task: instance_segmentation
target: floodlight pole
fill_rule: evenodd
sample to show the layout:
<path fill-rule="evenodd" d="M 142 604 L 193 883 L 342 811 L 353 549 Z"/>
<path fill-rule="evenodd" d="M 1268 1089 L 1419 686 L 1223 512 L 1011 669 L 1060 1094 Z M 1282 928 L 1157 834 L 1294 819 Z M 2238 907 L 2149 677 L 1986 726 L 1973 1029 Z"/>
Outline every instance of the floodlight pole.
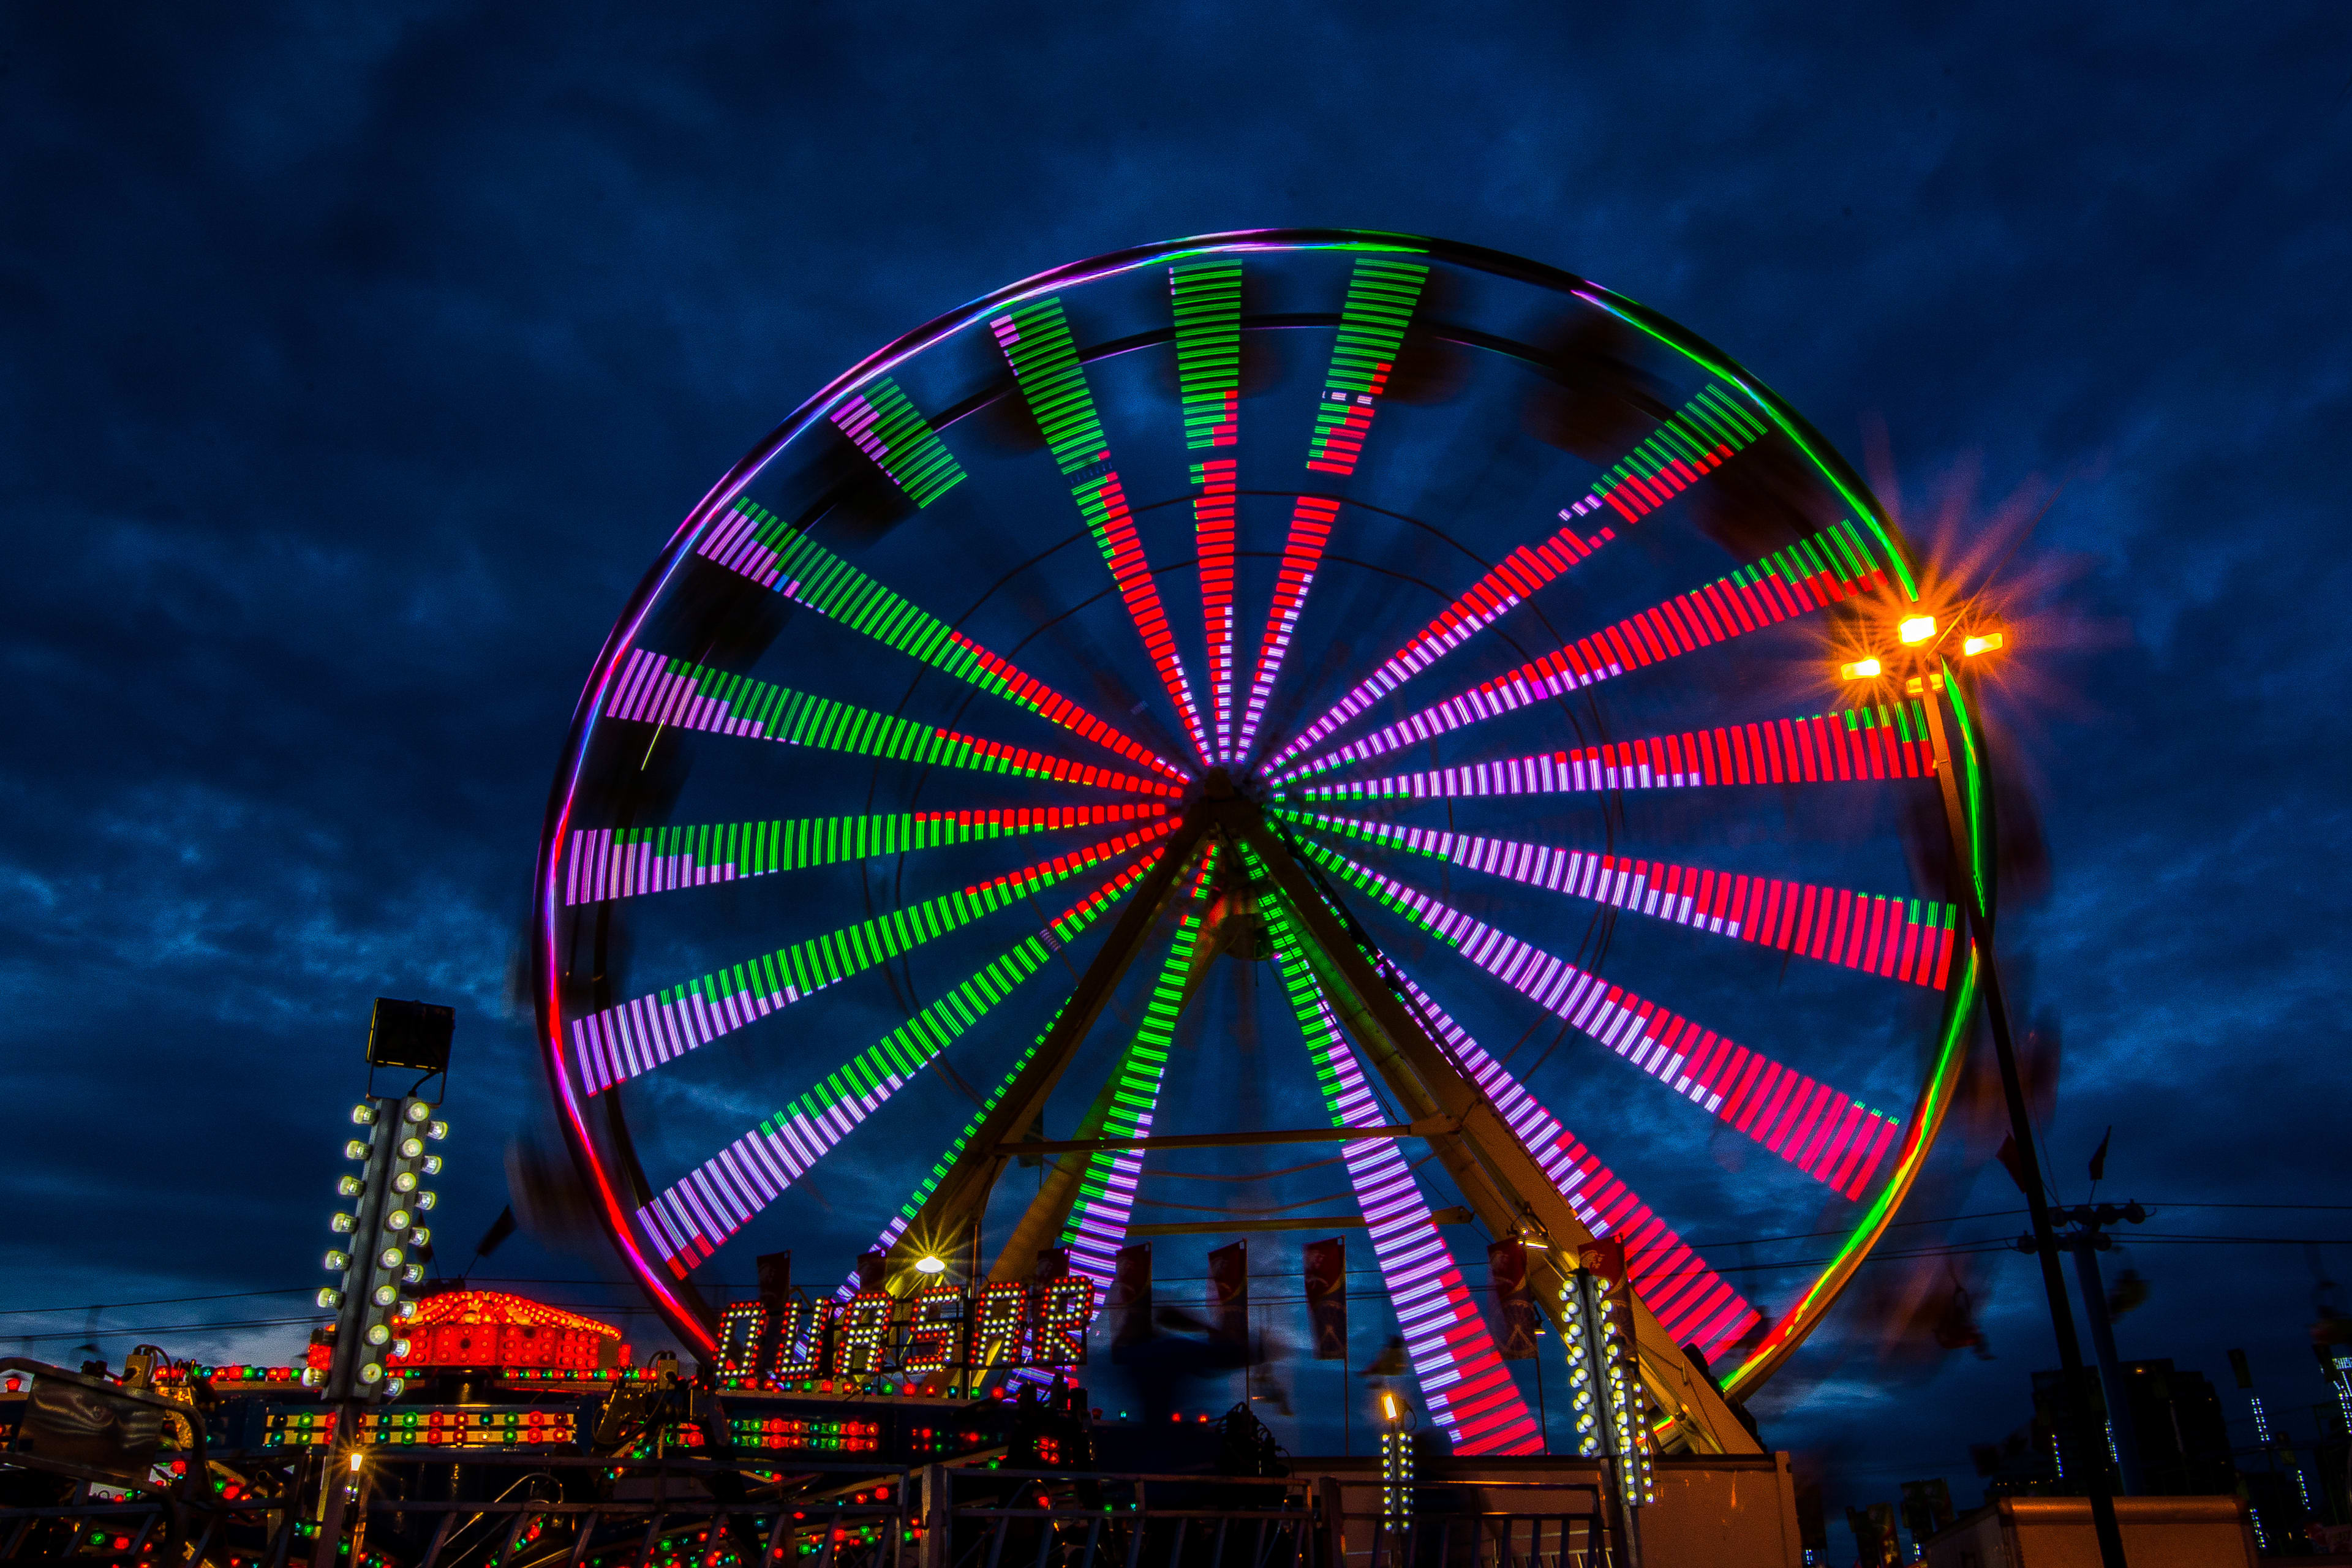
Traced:
<path fill-rule="evenodd" d="M 1978 879 L 1979 865 L 1961 804 L 1959 784 L 1943 710 L 1943 690 L 1959 676 L 1932 653 L 1915 661 L 1960 896 L 1978 961 L 1984 1010 L 1992 1037 L 2010 1118 L 2019 1180 L 2025 1191 L 2035 1244 L 2062 1363 L 2063 1411 L 2087 1443 L 2097 1435 L 2085 1399 L 2086 1373 L 2058 1257 L 2059 1249 L 2034 1146 L 2034 1137 L 1998 971 L 1990 916 Z M 2095 1458 L 2085 1468 L 2092 1520 L 2104 1568 L 2126 1568 L 2103 1446 L 2090 1441 Z"/>

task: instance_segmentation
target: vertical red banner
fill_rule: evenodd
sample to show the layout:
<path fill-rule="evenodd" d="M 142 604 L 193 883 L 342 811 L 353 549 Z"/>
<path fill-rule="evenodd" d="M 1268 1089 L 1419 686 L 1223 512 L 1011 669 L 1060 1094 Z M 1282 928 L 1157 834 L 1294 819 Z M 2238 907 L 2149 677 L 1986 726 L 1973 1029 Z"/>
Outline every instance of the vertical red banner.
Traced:
<path fill-rule="evenodd" d="M 1249 1341 L 1246 1243 L 1237 1242 L 1208 1253 L 1211 1290 L 1211 1321 L 1213 1341 L 1245 1350 Z"/>
<path fill-rule="evenodd" d="M 1303 1276 L 1315 1360 L 1346 1360 L 1348 1348 L 1348 1314 L 1344 1237 L 1307 1243 L 1303 1249 Z"/>
<path fill-rule="evenodd" d="M 1524 1243 L 1515 1238 L 1493 1242 L 1487 1248 L 1491 1288 L 1500 1329 L 1496 1336 L 1497 1352 L 1504 1360 L 1529 1359 L 1536 1354 L 1536 1309 L 1528 1284 L 1527 1251 Z"/>
<path fill-rule="evenodd" d="M 1154 1336 L 1150 1244 L 1147 1242 L 1121 1247 L 1116 1255 L 1111 1283 L 1106 1305 L 1112 1313 L 1111 1342 L 1114 1362 Z"/>

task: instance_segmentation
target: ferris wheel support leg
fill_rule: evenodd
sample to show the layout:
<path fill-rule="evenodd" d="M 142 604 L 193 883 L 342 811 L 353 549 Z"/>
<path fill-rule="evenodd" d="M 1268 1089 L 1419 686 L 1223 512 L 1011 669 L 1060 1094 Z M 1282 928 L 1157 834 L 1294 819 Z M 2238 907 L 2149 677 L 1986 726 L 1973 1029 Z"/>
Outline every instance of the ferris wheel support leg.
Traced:
<path fill-rule="evenodd" d="M 1015 1141 L 1034 1121 L 1144 944 L 1213 825 L 1213 813 L 1197 803 L 1165 843 L 1158 863 L 1138 889 L 1026 1067 L 983 1119 L 960 1154 L 890 1250 L 886 1274 L 887 1288 L 901 1295 L 925 1278 L 913 1266 L 923 1257 L 956 1258 L 967 1250 L 1005 1160 L 999 1146 Z"/>
<path fill-rule="evenodd" d="M 1079 1193 L 1079 1184 L 1094 1157 L 1093 1152 L 1073 1152 L 1055 1158 L 1052 1169 L 989 1270 L 990 1283 L 1025 1277 L 1036 1256 L 1063 1229 Z M 1213 908 L 1206 932 L 1196 945 L 1185 974 L 1177 1009 L 1179 1018 L 1196 994 L 1213 963 L 1224 945 L 1224 900 Z M 1121 1067 L 1116 1063 L 1074 1138 L 1079 1141 L 1099 1138 L 1120 1087 Z"/>
<path fill-rule="evenodd" d="M 1452 1129 L 1429 1133 L 1432 1148 L 1491 1236 L 1528 1237 L 1538 1249 L 1529 1265 L 1544 1286 L 1536 1296 L 1559 1331 L 1560 1290 L 1577 1247 L 1593 1236 L 1481 1089 L 1457 1067 L 1393 985 L 1373 967 L 1357 933 L 1350 931 L 1276 835 L 1259 823 L 1243 836 L 1267 870 L 1297 921 L 1310 964 L 1345 1021 L 1364 1036 L 1370 1059 L 1414 1118 L 1435 1116 Z M 1696 1375 L 1686 1356 L 1636 1296 L 1636 1326 L 1644 1384 L 1669 1425 L 1662 1438 L 1703 1452 L 1751 1455 L 1762 1451 L 1716 1390 Z"/>

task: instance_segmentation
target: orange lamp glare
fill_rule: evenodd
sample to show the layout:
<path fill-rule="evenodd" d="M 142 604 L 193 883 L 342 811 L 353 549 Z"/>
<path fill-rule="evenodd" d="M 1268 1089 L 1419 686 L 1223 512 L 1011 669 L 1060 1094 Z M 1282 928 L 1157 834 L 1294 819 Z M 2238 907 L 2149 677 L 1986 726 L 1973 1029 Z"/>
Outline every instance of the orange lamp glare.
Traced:
<path fill-rule="evenodd" d="M 1398 1419 L 1398 1406 L 1394 1394 L 1383 1393 L 1381 1397 L 1383 1418 L 1392 1422 Z"/>
<path fill-rule="evenodd" d="M 1841 676 L 1843 680 L 1852 681 L 1875 679 L 1883 673 L 1883 663 L 1874 657 L 1841 665 Z"/>
<path fill-rule="evenodd" d="M 1916 645 L 1928 640 L 1936 635 L 1937 622 L 1931 615 L 1907 617 L 1899 623 L 1898 629 L 1899 639 L 1906 645 Z"/>
<path fill-rule="evenodd" d="M 1997 632 L 1977 636 L 1972 636 L 1964 639 L 1962 650 L 1965 657 L 1973 657 L 1980 653 L 1998 650 L 2004 647 L 2004 634 Z"/>

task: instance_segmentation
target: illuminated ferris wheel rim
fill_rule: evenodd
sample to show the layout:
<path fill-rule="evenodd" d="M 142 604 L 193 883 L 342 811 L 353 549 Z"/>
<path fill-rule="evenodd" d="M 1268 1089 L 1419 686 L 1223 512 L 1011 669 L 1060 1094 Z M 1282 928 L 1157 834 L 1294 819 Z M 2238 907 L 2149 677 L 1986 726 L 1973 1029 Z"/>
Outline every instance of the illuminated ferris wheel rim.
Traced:
<path fill-rule="evenodd" d="M 738 500 L 768 464 L 807 432 L 834 427 L 830 417 L 849 400 L 934 345 L 1027 305 L 1123 272 L 1202 258 L 1321 250 L 1418 258 L 1524 281 L 1582 300 L 1673 350 L 1752 400 L 1850 505 L 1883 552 L 1896 593 L 1914 597 L 1917 582 L 1890 526 L 1835 451 L 1797 414 L 1717 350 L 1632 301 L 1568 273 L 1496 252 L 1408 236 L 1340 230 L 1269 230 L 1208 236 L 1122 251 L 1055 269 L 986 296 L 905 335 L 825 386 L 777 427 L 688 513 L 639 586 L 596 660 L 577 710 L 550 805 L 537 882 L 538 997 L 550 1075 L 574 1149 L 586 1163 L 607 1224 L 627 1261 L 674 1324 L 692 1342 L 709 1344 L 709 1315 L 636 1243 L 623 1188 L 648 1189 L 623 1135 L 617 1152 L 629 1168 L 613 1171 L 588 1119 L 592 1112 L 566 1053 L 557 983 L 556 923 L 562 902 L 563 851 L 590 744 L 646 616 L 712 529 L 735 516 Z M 1735 1389 L 1754 1386 L 1801 1340 L 1882 1231 L 1915 1177 L 1950 1095 L 1962 1018 L 1973 991 L 1973 959 L 1964 942 L 1954 963 L 1934 1060 L 1881 1184 L 1839 1249 L 1839 1256 L 1728 1382 Z M 1173 340 L 1173 325 L 1108 342 L 1075 347 L 1081 365 Z M 1331 327 L 1341 316 L 1330 312 L 1276 318 L 1243 317 L 1241 331 Z M 1007 380 L 933 417 L 942 430 L 987 402 L 1022 394 Z M 1318 748 L 1282 750 L 1270 742 L 1247 758 L 1261 779 L 1275 758 L 1311 765 Z M 1480 349 L 1525 353 L 1507 340 L 1449 331 L 1440 323 L 1422 330 Z M 1285 808 L 1314 807 L 1313 779 L 1280 779 Z M 1976 805 L 1973 741 L 1962 709 L 1960 724 L 1971 814 Z M 1211 758 L 1206 752 L 1181 770 L 1187 793 L 1194 793 Z M 603 1113 L 618 1122 L 617 1104 Z"/>

